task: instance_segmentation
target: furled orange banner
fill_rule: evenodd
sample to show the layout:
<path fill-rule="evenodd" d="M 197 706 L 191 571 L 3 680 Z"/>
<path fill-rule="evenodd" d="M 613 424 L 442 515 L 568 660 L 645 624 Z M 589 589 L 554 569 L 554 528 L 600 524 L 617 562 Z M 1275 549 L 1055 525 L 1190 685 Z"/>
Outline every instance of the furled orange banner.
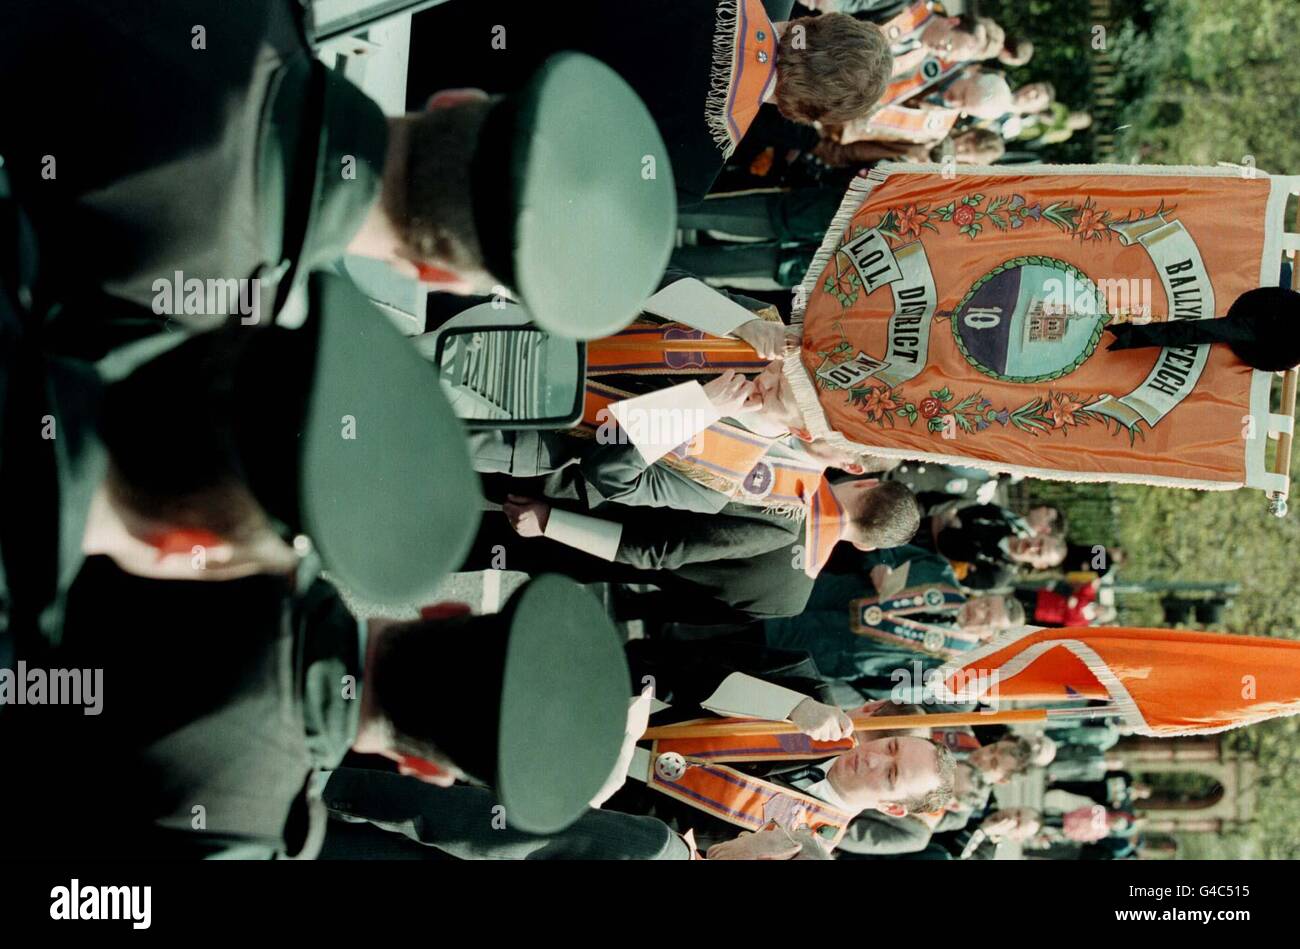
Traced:
<path fill-rule="evenodd" d="M 815 435 L 870 448 L 880 455 L 961 464 L 1067 480 L 1127 481 L 1213 489 L 1278 486 L 1264 468 L 1270 374 L 1252 371 L 1221 345 L 1106 352 L 1106 325 L 1121 320 L 1214 319 L 1244 291 L 1279 282 L 1284 201 L 1295 180 L 1242 170 L 1100 166 L 981 168 L 954 174 L 933 166 L 887 165 L 852 186 L 801 290 L 795 316 L 803 322 L 802 363 L 787 361 L 787 372 Z"/>
<path fill-rule="evenodd" d="M 1009 700 L 1057 701 L 1084 698 L 1109 700 L 1126 724 L 1143 735 L 1162 736 L 1212 733 L 1300 712 L 1300 642 L 1260 636 L 1231 635 L 1193 630 L 1096 627 L 1041 629 L 1030 627 L 1003 634 L 992 643 L 964 655 L 931 675 L 934 693 L 943 701 L 985 701 L 991 704 Z"/>

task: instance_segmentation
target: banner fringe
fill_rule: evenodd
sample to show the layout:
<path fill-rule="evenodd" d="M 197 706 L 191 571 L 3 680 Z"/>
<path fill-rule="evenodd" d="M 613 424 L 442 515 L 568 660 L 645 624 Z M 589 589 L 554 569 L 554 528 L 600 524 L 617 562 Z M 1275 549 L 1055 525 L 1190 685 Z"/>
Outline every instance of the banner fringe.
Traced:
<path fill-rule="evenodd" d="M 716 22 L 713 40 L 713 59 L 710 76 L 710 89 L 706 101 L 705 118 L 713 140 L 726 158 L 730 158 L 738 144 L 732 140 L 727 118 L 727 108 L 736 50 L 740 0 L 720 0 L 716 9 Z"/>

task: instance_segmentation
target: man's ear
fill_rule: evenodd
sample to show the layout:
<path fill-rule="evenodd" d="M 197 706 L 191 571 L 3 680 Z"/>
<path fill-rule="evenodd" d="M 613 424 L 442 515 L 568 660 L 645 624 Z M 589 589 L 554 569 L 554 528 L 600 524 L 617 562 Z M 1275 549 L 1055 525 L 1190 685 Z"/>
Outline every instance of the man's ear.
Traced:
<path fill-rule="evenodd" d="M 457 286 L 464 282 L 462 277 L 456 272 L 418 261 L 415 265 L 417 272 L 417 277 L 420 282 L 427 285 L 434 285 L 440 288 Z"/>
<path fill-rule="evenodd" d="M 908 812 L 906 807 L 899 803 L 883 803 L 876 805 L 878 810 L 890 816 L 899 818 L 907 816 Z"/>
<path fill-rule="evenodd" d="M 450 787 L 455 784 L 456 776 L 450 772 L 424 759 L 411 756 L 385 754 L 397 762 L 400 773 L 405 776 L 412 777 L 439 787 Z"/>
<path fill-rule="evenodd" d="M 857 710 L 857 715 L 868 716 L 873 715 L 883 707 L 888 704 L 889 700 L 874 700 L 867 702 Z"/>
<path fill-rule="evenodd" d="M 468 102 L 487 100 L 489 95 L 483 90 L 475 88 L 458 88 L 438 91 L 429 97 L 424 110 L 429 111 L 456 106 Z"/>

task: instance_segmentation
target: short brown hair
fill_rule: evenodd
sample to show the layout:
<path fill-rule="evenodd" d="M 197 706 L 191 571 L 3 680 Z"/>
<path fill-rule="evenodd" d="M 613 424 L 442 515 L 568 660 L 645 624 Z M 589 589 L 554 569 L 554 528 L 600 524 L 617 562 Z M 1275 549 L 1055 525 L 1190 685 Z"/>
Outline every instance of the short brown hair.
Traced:
<path fill-rule="evenodd" d="M 421 261 L 438 263 L 462 270 L 482 268 L 483 257 L 474 218 L 471 171 L 482 126 L 494 102 L 476 99 L 407 116 L 403 124 L 407 140 L 405 172 L 401 187 L 384 191 L 385 209 L 409 251 Z"/>
<path fill-rule="evenodd" d="M 799 18 L 790 23 L 780 42 L 775 101 L 781 113 L 792 120 L 808 123 L 843 124 L 868 114 L 884 92 L 893 70 L 893 59 L 887 39 L 878 27 L 845 14 L 830 13 L 815 17 Z"/>
<path fill-rule="evenodd" d="M 904 484 L 894 481 L 885 481 L 865 493 L 862 507 L 853 517 L 853 523 L 870 538 L 877 549 L 886 549 L 904 544 L 912 538 L 920 527 L 921 515 L 920 506 L 913 492 Z"/>
<path fill-rule="evenodd" d="M 931 813 L 944 809 L 954 798 L 956 762 L 950 750 L 941 743 L 929 740 L 930 745 L 935 749 L 937 769 L 939 774 L 939 785 L 925 793 L 912 798 L 897 802 L 889 802 L 901 804 L 909 814 Z"/>

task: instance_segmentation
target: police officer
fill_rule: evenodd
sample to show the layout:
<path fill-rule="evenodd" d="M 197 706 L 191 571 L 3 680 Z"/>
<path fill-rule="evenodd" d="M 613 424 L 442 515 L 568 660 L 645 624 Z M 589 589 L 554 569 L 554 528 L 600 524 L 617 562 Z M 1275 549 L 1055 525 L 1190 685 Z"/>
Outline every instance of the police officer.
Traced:
<path fill-rule="evenodd" d="M 25 93 L 3 97 L 0 143 L 17 195 L 35 224 L 44 262 L 36 304 L 104 294 L 201 327 L 235 314 L 244 325 L 281 318 L 308 270 L 331 265 L 346 251 L 380 258 L 451 288 L 514 288 L 540 324 L 577 336 L 599 335 L 625 325 L 659 282 L 674 234 L 673 180 L 663 143 L 637 95 L 607 68 L 574 54 L 548 61 L 517 94 L 497 99 L 460 93 L 435 96 L 427 111 L 389 119 L 353 84 L 312 58 L 303 35 L 300 6 L 281 0 L 215 6 L 195 0 L 110 11 L 89 0 L 58 6 L 24 0 L 10 15 L 0 47 L 0 87 Z M 49 72 L 48 63 L 55 53 L 94 81 Z M 70 320 L 82 346 L 95 316 Z"/>
<path fill-rule="evenodd" d="M 551 833 L 578 816 L 613 773 L 622 743 L 628 675 L 615 632 L 596 601 L 568 581 L 547 577 L 518 594 L 499 617 L 475 618 L 445 610 L 413 622 L 358 621 L 320 571 L 321 561 L 356 592 L 404 597 L 426 596 L 457 559 L 477 524 L 477 486 L 459 428 L 427 363 L 344 280 L 319 275 L 309 282 L 309 324 L 298 330 L 196 333 L 107 388 L 94 432 L 99 481 L 80 548 L 61 564 L 72 576 L 53 625 L 14 630 L 18 674 L 29 678 L 96 669 L 102 686 L 93 706 L 49 705 L 36 690 L 0 709 L 0 745 L 31 772 L 0 788 L 3 804 L 31 818 L 14 851 L 104 856 L 309 856 L 318 848 L 325 821 L 312 773 L 336 767 L 349 749 L 395 758 L 403 768 L 445 781 L 468 774 L 495 787 L 509 822 L 524 832 Z M 96 821 L 81 821 L 86 774 L 97 775 Z M 343 406 L 354 412 L 360 438 L 341 437 L 336 421 Z M 366 469 L 407 489 L 370 495 Z M 77 422 L 77 404 L 64 401 L 59 420 Z M 85 466 L 70 465 L 68 483 L 84 481 Z M 188 382 L 188 400 L 157 398 L 180 390 Z"/>

